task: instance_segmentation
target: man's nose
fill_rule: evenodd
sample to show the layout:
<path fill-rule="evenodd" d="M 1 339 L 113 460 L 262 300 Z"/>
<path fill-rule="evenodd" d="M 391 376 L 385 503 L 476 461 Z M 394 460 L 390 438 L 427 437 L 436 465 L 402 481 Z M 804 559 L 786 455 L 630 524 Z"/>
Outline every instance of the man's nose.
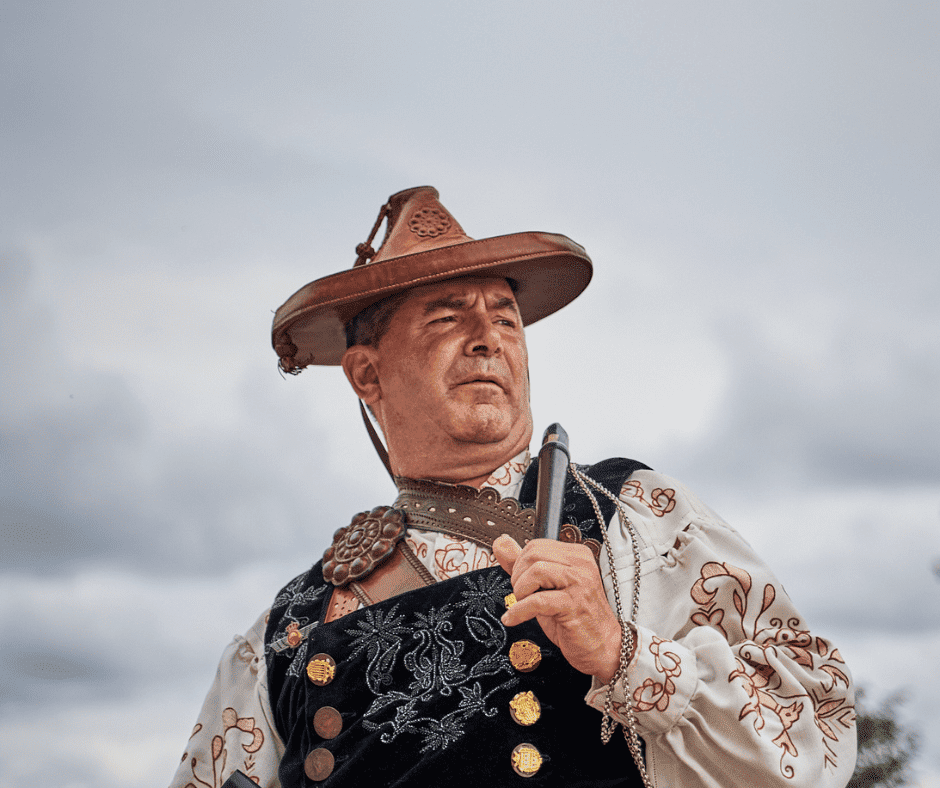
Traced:
<path fill-rule="evenodd" d="M 489 315 L 476 313 L 469 321 L 469 331 L 464 351 L 468 355 L 480 355 L 488 357 L 498 353 L 501 349 L 501 335 L 497 327 L 492 321 Z"/>

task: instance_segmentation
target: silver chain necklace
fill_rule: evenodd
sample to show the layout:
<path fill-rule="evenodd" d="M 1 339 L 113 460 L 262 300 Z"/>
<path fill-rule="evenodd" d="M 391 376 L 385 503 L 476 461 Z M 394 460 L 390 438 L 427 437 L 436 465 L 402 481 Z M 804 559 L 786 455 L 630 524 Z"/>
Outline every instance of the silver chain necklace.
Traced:
<path fill-rule="evenodd" d="M 639 736 L 636 730 L 636 722 L 627 667 L 635 642 L 634 634 L 639 606 L 639 596 L 641 572 L 638 535 L 634 526 L 626 514 L 622 503 L 617 496 L 583 473 L 572 462 L 569 469 L 591 502 L 602 534 L 607 555 L 617 614 L 621 629 L 620 659 L 618 668 L 607 687 L 601 724 L 600 736 L 604 745 L 609 742 L 618 724 L 612 715 L 612 692 L 618 681 L 622 682 L 625 701 L 625 715 L 627 724 L 622 731 L 645 788 L 652 788 L 642 754 Z M 608 537 L 606 523 L 596 499 L 589 488 L 593 488 L 611 500 L 617 508 L 620 525 L 629 533 L 634 561 L 634 581 L 629 620 L 624 618 L 619 586 L 612 550 Z"/>

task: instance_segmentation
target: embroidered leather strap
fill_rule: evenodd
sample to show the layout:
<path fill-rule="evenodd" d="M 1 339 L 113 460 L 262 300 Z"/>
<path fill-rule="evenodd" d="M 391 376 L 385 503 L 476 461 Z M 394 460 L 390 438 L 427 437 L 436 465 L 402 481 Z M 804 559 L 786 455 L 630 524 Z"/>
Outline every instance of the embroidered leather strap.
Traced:
<path fill-rule="evenodd" d="M 403 541 L 399 541 L 395 550 L 389 558 L 365 577 L 334 589 L 325 618 L 325 622 L 333 621 L 356 609 L 357 605 L 367 606 L 380 602 L 403 593 L 434 584 L 435 579 Z"/>
<path fill-rule="evenodd" d="M 441 484 L 428 481 L 398 478 L 399 496 L 392 507 L 383 506 L 356 515 L 349 526 L 337 531 L 332 544 L 325 553 L 322 563 L 324 579 L 335 586 L 323 621 L 333 621 L 356 609 L 358 605 L 367 606 L 434 583 L 435 579 L 404 542 L 405 526 L 447 534 L 489 548 L 500 534 L 509 534 L 521 545 L 537 536 L 535 510 L 523 507 L 513 498 L 500 499 L 498 492 L 491 488 L 476 489 L 470 486 Z M 577 537 L 570 539 L 580 541 L 580 531 L 572 527 Z"/>

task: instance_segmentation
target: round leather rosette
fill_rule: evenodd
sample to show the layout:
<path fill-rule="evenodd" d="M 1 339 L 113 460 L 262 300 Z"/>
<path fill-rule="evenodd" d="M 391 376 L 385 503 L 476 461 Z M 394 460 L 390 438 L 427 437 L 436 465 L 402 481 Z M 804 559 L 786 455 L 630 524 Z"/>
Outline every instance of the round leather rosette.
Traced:
<path fill-rule="evenodd" d="M 336 586 L 341 586 L 366 576 L 393 554 L 396 545 L 405 535 L 404 513 L 389 506 L 379 506 L 368 512 L 363 512 L 356 515 L 348 526 L 339 529 L 334 535 L 333 544 L 324 552 L 322 568 L 324 579 Z"/>

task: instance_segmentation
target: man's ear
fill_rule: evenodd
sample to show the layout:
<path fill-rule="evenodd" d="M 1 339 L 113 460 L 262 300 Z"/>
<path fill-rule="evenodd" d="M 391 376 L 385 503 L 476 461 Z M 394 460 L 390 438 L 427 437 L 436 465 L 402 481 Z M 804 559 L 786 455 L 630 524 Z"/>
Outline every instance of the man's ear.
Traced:
<path fill-rule="evenodd" d="M 365 404 L 371 406 L 381 399 L 381 393 L 376 364 L 376 352 L 373 347 L 364 345 L 354 345 L 346 350 L 341 361 L 345 375 L 357 396 Z"/>

